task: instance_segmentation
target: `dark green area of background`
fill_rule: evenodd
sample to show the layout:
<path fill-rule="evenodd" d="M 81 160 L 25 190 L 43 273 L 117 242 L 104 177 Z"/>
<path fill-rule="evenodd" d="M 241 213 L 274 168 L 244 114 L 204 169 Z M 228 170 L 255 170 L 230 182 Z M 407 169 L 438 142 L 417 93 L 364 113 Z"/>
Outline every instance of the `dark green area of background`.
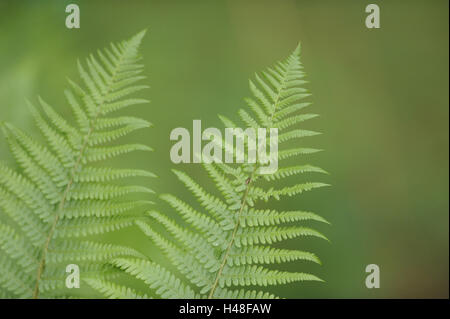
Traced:
<path fill-rule="evenodd" d="M 281 209 L 301 209 L 314 211 L 328 219 L 333 225 L 318 227 L 330 238 L 331 243 L 314 240 L 297 240 L 286 243 L 285 247 L 299 247 L 316 252 L 323 261 L 323 266 L 295 263 L 285 268 L 290 270 L 311 271 L 324 279 L 326 283 L 298 283 L 274 289 L 280 295 L 293 298 L 314 297 L 335 298 L 448 297 L 449 274 L 448 165 L 449 102 L 448 85 L 448 1 L 311 1 L 2 1 L 0 6 L 0 120 L 9 121 L 30 132 L 36 132 L 24 101 L 41 95 L 67 117 L 71 116 L 63 95 L 66 76 L 78 80 L 75 61 L 114 41 L 122 40 L 144 28 L 149 28 L 142 50 L 151 89 L 143 94 L 153 100 L 150 105 L 127 110 L 152 122 L 154 127 L 129 138 L 155 147 L 155 152 L 124 157 L 118 164 L 148 169 L 158 174 L 159 180 L 141 181 L 159 192 L 171 192 L 187 198 L 187 193 L 171 172 L 169 132 L 177 126 L 191 128 L 193 119 L 201 119 L 204 126 L 222 127 L 217 118 L 217 113 L 236 119 L 236 111 L 244 105 L 242 98 L 249 95 L 247 79 L 270 64 L 288 55 L 300 40 L 303 46 L 302 59 L 309 77 L 314 104 L 308 111 L 321 114 L 320 118 L 309 121 L 306 127 L 321 131 L 323 135 L 305 140 L 305 145 L 326 150 L 303 160 L 324 167 L 332 175 L 318 178 L 334 186 L 326 190 L 319 190 L 273 205 Z M 129 244 L 148 254 L 152 259 L 164 262 L 159 252 L 135 227 L 108 236 L 108 240 Z M 365 5 L 376 2 L 381 7 L 381 29 L 369 30 L 364 26 Z M 81 11 L 81 30 L 65 29 L 65 6 L 70 3 L 79 3 Z M 381 267 L 381 289 L 365 289 L 365 266 L 372 262 Z M 192 164 L 182 167 L 202 183 L 207 183 L 197 167 Z M 0 159 L 13 163 L 2 138 L 0 142 Z M 173 211 L 158 203 L 156 208 L 173 217 Z"/>

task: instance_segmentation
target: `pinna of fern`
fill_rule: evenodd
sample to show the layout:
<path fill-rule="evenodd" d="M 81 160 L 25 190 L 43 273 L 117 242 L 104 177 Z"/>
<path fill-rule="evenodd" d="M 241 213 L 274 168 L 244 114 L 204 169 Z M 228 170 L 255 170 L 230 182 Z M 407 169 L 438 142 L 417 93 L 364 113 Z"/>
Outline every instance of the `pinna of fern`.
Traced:
<path fill-rule="evenodd" d="M 279 128 L 279 152 L 280 168 L 273 174 L 264 174 L 259 163 L 230 164 L 220 163 L 202 164 L 221 196 L 216 195 L 198 183 L 186 173 L 175 170 L 176 175 L 196 199 L 202 211 L 171 194 L 160 195 L 161 199 L 174 209 L 189 226 L 179 224 L 166 215 L 156 211 L 148 212 L 148 220 L 138 220 L 137 224 L 148 237 L 163 251 L 175 269 L 170 270 L 148 260 L 134 257 L 113 258 L 110 264 L 145 282 L 150 288 L 146 295 L 150 295 L 151 291 L 163 298 L 276 298 L 273 294 L 259 288 L 271 285 L 278 285 L 302 281 L 322 281 L 316 275 L 300 272 L 291 272 L 274 269 L 273 265 L 301 260 L 320 264 L 318 257 L 311 252 L 294 249 L 281 249 L 271 244 L 298 237 L 327 238 L 318 231 L 301 224 L 305 221 L 327 223 L 325 219 L 314 213 L 305 211 L 281 211 L 261 208 L 261 202 L 272 203 L 285 197 L 299 195 L 303 192 L 328 185 L 320 182 L 305 182 L 283 187 L 277 186 L 283 181 L 303 173 L 327 173 L 320 168 L 312 165 L 302 165 L 288 166 L 287 159 L 314 153 L 317 149 L 293 146 L 299 140 L 319 133 L 298 128 L 301 122 L 316 117 L 316 114 L 298 113 L 311 104 L 303 100 L 310 95 L 304 87 L 304 74 L 300 60 L 300 45 L 288 58 L 256 76 L 256 82 L 250 81 L 250 88 L 255 98 L 246 99 L 250 111 L 241 108 L 239 114 L 245 126 L 257 128 Z M 89 279 L 89 283 L 107 296 L 113 298 L 146 297 L 137 292 L 104 279 Z M 233 121 L 220 116 L 226 127 L 238 127 Z M 160 224 L 170 236 L 162 234 L 155 224 Z"/>
<path fill-rule="evenodd" d="M 114 112 L 139 104 L 148 103 L 146 99 L 132 98 L 132 94 L 148 87 L 137 83 L 145 78 L 142 74 L 143 66 L 140 61 L 139 47 L 145 30 L 127 40 L 98 51 L 97 57 L 91 54 L 84 65 L 78 62 L 78 70 L 84 85 L 79 85 L 69 79 L 70 88 L 64 93 L 76 119 L 76 125 L 61 116 L 46 102 L 39 97 L 39 108 L 29 103 L 32 116 L 45 139 L 45 145 L 12 124 L 1 122 L 1 129 L 5 135 L 11 151 L 19 167 L 17 171 L 0 162 L 0 297 L 7 298 L 69 297 L 78 289 L 65 290 L 66 265 L 74 263 L 79 266 L 82 279 L 104 270 L 105 261 L 116 256 L 144 257 L 131 248 L 87 241 L 79 238 L 116 230 L 132 224 L 139 210 L 144 208 L 148 201 L 127 200 L 127 194 L 153 192 L 144 186 L 124 184 L 123 179 L 136 176 L 153 177 L 153 173 L 143 170 L 108 167 L 103 164 L 105 160 L 134 151 L 151 151 L 150 147 L 139 144 L 121 144 L 115 141 L 136 130 L 149 127 L 150 123 L 142 119 L 129 116 L 116 116 Z"/>

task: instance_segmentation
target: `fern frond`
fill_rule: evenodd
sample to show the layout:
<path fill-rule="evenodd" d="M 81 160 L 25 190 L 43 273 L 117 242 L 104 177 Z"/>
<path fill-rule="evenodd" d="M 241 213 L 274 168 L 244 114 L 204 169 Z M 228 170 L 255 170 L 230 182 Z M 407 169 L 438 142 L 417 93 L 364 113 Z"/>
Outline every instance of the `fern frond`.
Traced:
<path fill-rule="evenodd" d="M 136 290 L 116 284 L 115 284 L 110 281 L 102 279 L 89 278 L 85 280 L 90 286 L 99 291 L 108 298 L 113 299 L 149 299 L 150 297 L 143 293 L 137 292 Z"/>
<path fill-rule="evenodd" d="M 218 287 L 216 290 L 215 297 L 219 299 L 279 299 L 279 297 L 267 292 L 252 290 L 243 289 L 237 290 L 230 290 L 223 288 Z"/>
<path fill-rule="evenodd" d="M 225 266 L 223 273 L 219 280 L 219 284 L 221 287 L 244 286 L 263 286 L 284 284 L 297 281 L 323 281 L 315 276 L 310 274 L 286 272 L 284 271 L 271 270 L 258 266 L 247 266 L 229 267 Z"/>
<path fill-rule="evenodd" d="M 123 185 L 122 180 L 129 177 L 155 177 L 151 172 L 135 169 L 122 169 L 90 164 L 137 150 L 152 150 L 147 146 L 136 144 L 111 146 L 107 144 L 140 129 L 149 127 L 150 123 L 142 119 L 126 116 L 115 116 L 111 113 L 130 106 L 149 102 L 139 98 L 131 98 L 132 94 L 147 87 L 136 82 L 143 79 L 138 50 L 145 31 L 98 53 L 98 57 L 90 56 L 84 65 L 78 61 L 78 70 L 84 85 L 79 85 L 69 79 L 70 88 L 64 93 L 77 121 L 75 125 L 59 114 L 50 104 L 39 97 L 37 107 L 29 102 L 30 111 L 38 128 L 45 139 L 45 145 L 10 123 L 0 123 L 1 128 L 19 168 L 17 172 L 0 162 L 0 269 L 0 295 L 15 298 L 71 296 L 71 292 L 64 287 L 66 264 L 75 263 L 80 267 L 81 278 L 92 278 L 101 273 L 118 273 L 116 268 L 103 272 L 106 261 L 112 258 L 127 256 L 139 258 L 145 257 L 130 248 L 81 240 L 77 237 L 109 232 L 133 224 L 139 215 L 138 209 L 149 202 L 143 200 L 131 202 L 126 200 L 126 195 L 132 193 L 148 193 L 153 191 L 145 187 L 136 185 Z M 139 296 L 134 291 L 124 290 L 117 286 L 109 286 L 109 296 Z"/>
<path fill-rule="evenodd" d="M 234 240 L 234 244 L 238 247 L 257 244 L 271 244 L 277 242 L 302 236 L 312 236 L 325 239 L 327 238 L 319 232 L 309 228 L 305 227 L 292 226 L 290 227 L 261 227 L 243 228 L 239 228 L 236 232 Z"/>
<path fill-rule="evenodd" d="M 193 255 L 185 253 L 184 250 L 179 248 L 168 241 L 161 235 L 151 229 L 147 223 L 141 221 L 137 221 L 138 225 L 144 233 L 152 239 L 159 248 L 163 250 L 173 265 L 177 268 L 179 272 L 186 276 L 190 282 L 198 287 L 206 287 L 212 279 L 212 275 L 210 271 L 206 269 L 201 265 L 216 261 L 215 259 L 205 254 L 193 256 Z"/>
<path fill-rule="evenodd" d="M 165 254 L 176 270 L 173 274 L 150 262 L 128 258 L 112 261 L 115 265 L 145 282 L 156 295 L 165 298 L 277 298 L 270 293 L 252 288 L 306 281 L 323 281 L 315 275 L 299 272 L 290 272 L 273 269 L 272 264 L 303 261 L 321 264 L 319 258 L 313 253 L 296 249 L 281 249 L 270 245 L 279 241 L 303 237 L 327 239 L 321 232 L 302 223 L 309 222 L 328 223 L 325 219 L 314 213 L 303 211 L 280 211 L 260 207 L 262 201 L 273 203 L 273 199 L 280 200 L 285 196 L 293 196 L 328 185 L 320 182 L 299 181 L 300 177 L 314 173 L 326 173 L 323 169 L 309 164 L 283 165 L 274 173 L 267 175 L 260 171 L 261 163 L 249 163 L 235 164 L 214 163 L 202 165 L 221 197 L 212 194 L 211 185 L 201 186 L 186 173 L 174 169 L 176 176 L 196 198 L 200 209 L 172 195 L 161 195 L 161 199 L 177 212 L 188 226 L 179 224 L 165 214 L 149 212 L 150 222 L 143 220 L 137 221 L 138 226 Z M 255 76 L 255 80 L 249 82 L 253 98 L 245 99 L 250 111 L 239 109 L 239 116 L 246 126 L 256 128 L 279 128 L 279 159 L 283 160 L 315 153 L 319 149 L 295 146 L 294 142 L 320 133 L 298 127 L 305 121 L 316 118 L 316 114 L 297 114 L 296 112 L 312 104 L 303 100 L 311 95 L 302 85 L 306 83 L 300 59 L 300 46 L 287 59 Z M 225 116 L 218 116 L 225 126 L 232 129 L 240 126 Z M 159 222 L 170 236 L 162 234 L 160 229 L 155 227 Z M 107 291 L 112 284 L 108 283 L 100 288 Z M 236 159 L 237 150 L 234 145 L 231 149 Z M 227 150 L 226 140 L 221 145 Z M 285 184 L 294 179 L 294 184 Z"/>
<path fill-rule="evenodd" d="M 318 215 L 314 213 L 301 211 L 290 211 L 280 212 L 273 210 L 260 210 L 250 209 L 241 213 L 239 217 L 239 221 L 242 227 L 266 226 L 292 222 L 308 220 L 312 220 L 321 222 L 328 223 L 325 219 Z"/>
<path fill-rule="evenodd" d="M 113 260 L 113 264 L 123 270 L 127 273 L 134 276 L 139 279 L 143 280 L 150 288 L 155 289 L 156 293 L 163 298 L 171 298 L 175 299 L 188 298 L 193 299 L 199 296 L 187 285 L 183 284 L 181 280 L 177 278 L 170 272 L 161 266 L 142 259 L 119 258 Z"/>
<path fill-rule="evenodd" d="M 229 266 L 245 264 L 269 264 L 280 263 L 298 260 L 302 260 L 311 261 L 320 264 L 321 263 L 317 256 L 312 253 L 296 250 L 279 249 L 268 246 L 255 246 L 240 247 L 233 247 L 230 252 L 227 262 Z"/>

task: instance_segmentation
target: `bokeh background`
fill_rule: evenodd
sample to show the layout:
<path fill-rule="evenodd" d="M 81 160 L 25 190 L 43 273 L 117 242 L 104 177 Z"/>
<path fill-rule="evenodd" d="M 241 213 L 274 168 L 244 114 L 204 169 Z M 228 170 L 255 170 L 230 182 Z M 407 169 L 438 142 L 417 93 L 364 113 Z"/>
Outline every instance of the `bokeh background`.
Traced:
<path fill-rule="evenodd" d="M 301 40 L 303 48 L 302 59 L 309 77 L 314 105 L 308 110 L 322 115 L 305 126 L 325 133 L 304 142 L 310 146 L 326 150 L 304 159 L 329 171 L 331 175 L 317 178 L 333 185 L 274 205 L 283 209 L 302 209 L 314 211 L 328 219 L 333 225 L 317 226 L 330 238 L 331 244 L 317 240 L 297 240 L 286 242 L 285 247 L 304 247 L 317 253 L 323 262 L 323 266 L 295 263 L 285 269 L 311 271 L 324 279 L 325 283 L 292 284 L 272 290 L 283 296 L 293 298 L 448 298 L 449 294 L 449 155 L 449 103 L 448 0 L 400 1 L 353 0 L 339 1 L 288 0 L 228 1 L 0 1 L 0 120 L 9 121 L 30 132 L 36 132 L 24 100 L 36 101 L 39 94 L 67 117 L 71 116 L 63 95 L 66 76 L 77 79 L 76 60 L 111 42 L 124 39 L 144 28 L 149 28 L 142 50 L 151 89 L 143 94 L 153 100 L 150 105 L 127 110 L 154 123 L 153 128 L 134 134 L 131 138 L 154 147 L 156 152 L 123 157 L 119 164 L 147 169 L 159 174 L 159 179 L 141 181 L 160 192 L 173 192 L 184 198 L 191 198 L 169 169 L 176 167 L 169 159 L 169 132 L 177 126 L 191 128 L 193 119 L 201 119 L 205 126 L 222 127 L 217 117 L 218 113 L 237 119 L 236 112 L 243 105 L 243 97 L 249 96 L 248 79 L 256 72 L 287 56 Z M 129 228 L 102 239 L 135 246 L 156 261 L 164 263 L 161 253 L 135 228 Z M 70 3 L 79 3 L 81 11 L 81 28 L 76 30 L 65 29 L 65 6 Z M 376 2 L 381 7 L 381 29 L 365 28 L 365 5 Z M 364 285 L 366 264 L 377 263 L 381 270 L 381 288 L 368 290 Z M 185 165 L 185 169 L 201 183 L 208 183 L 196 165 Z M 0 139 L 0 159 L 14 164 L 7 150 L 4 139 Z M 174 217 L 174 212 L 154 199 L 158 202 L 155 208 Z"/>

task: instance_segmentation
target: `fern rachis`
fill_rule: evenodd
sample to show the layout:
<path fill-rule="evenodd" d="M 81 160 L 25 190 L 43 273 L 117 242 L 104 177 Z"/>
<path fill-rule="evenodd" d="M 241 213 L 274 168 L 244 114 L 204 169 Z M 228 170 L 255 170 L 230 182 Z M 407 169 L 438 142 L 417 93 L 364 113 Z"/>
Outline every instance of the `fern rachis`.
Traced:
<path fill-rule="evenodd" d="M 64 288 L 65 264 L 76 262 L 80 265 L 82 279 L 101 270 L 105 261 L 115 256 L 128 255 L 143 256 L 130 248 L 80 240 L 76 237 L 99 234 L 132 224 L 138 207 L 144 205 L 146 201 L 125 201 L 124 194 L 140 192 L 152 192 L 148 188 L 133 185 L 123 186 L 113 182 L 127 177 L 138 176 L 150 177 L 155 175 L 144 170 L 101 167 L 93 163 L 136 150 L 151 150 L 146 146 L 138 144 L 107 145 L 111 142 L 138 129 L 150 126 L 148 122 L 138 118 L 128 117 L 105 117 L 111 113 L 129 106 L 148 102 L 144 99 L 128 98 L 127 96 L 148 86 L 135 84 L 143 78 L 138 49 L 145 32 L 141 32 L 130 39 L 98 52 L 98 57 L 90 56 L 87 60 L 87 70 L 78 62 L 78 69 L 86 89 L 69 80 L 71 90 L 66 90 L 65 94 L 77 121 L 78 127 L 73 126 L 40 97 L 39 101 L 46 118 L 30 103 L 30 109 L 38 127 L 46 139 L 49 146 L 43 146 L 26 133 L 9 123 L 0 123 L 12 152 L 22 171 L 16 172 L 0 162 L 0 266 L 2 270 L 0 277 L 0 296 L 22 298 L 54 297 L 69 294 Z"/>
<path fill-rule="evenodd" d="M 171 194 L 161 195 L 161 199 L 178 212 L 188 226 L 180 225 L 167 216 L 156 211 L 148 212 L 149 221 L 138 220 L 137 224 L 142 230 L 165 254 L 175 268 L 174 273 L 146 259 L 122 257 L 112 259 L 111 264 L 140 279 L 161 298 L 271 298 L 276 297 L 268 292 L 243 288 L 249 286 L 279 285 L 297 281 L 322 281 L 318 277 L 306 273 L 275 270 L 262 266 L 301 260 L 320 263 L 319 259 L 312 253 L 306 251 L 273 247 L 273 243 L 302 236 L 326 239 L 319 231 L 297 224 L 304 221 L 327 222 L 321 216 L 305 211 L 281 211 L 257 208 L 261 201 L 273 203 L 272 199 L 279 200 L 285 196 L 293 196 L 328 184 L 317 182 L 305 182 L 279 188 L 275 188 L 279 181 L 306 173 L 325 173 L 325 171 L 312 165 L 280 166 L 278 171 L 270 175 L 263 175 L 259 169 L 262 165 L 248 163 L 231 165 L 223 163 L 202 164 L 221 196 L 216 195 L 201 186 L 185 173 L 174 169 L 177 177 L 196 198 L 203 212 Z M 279 128 L 279 146 L 286 146 L 279 151 L 279 161 L 317 152 L 316 149 L 288 145 L 293 142 L 319 133 L 294 127 L 305 120 L 315 118 L 316 114 L 296 114 L 311 103 L 302 102 L 310 94 L 301 86 L 305 83 L 300 58 L 300 46 L 287 59 L 275 65 L 256 77 L 256 82 L 250 82 L 250 89 L 255 97 L 246 101 L 253 115 L 243 108 L 237 113 L 248 127 Z M 105 279 L 90 279 L 89 284 L 109 297 L 129 297 L 130 289 L 113 283 Z M 219 116 L 226 127 L 238 127 L 231 119 Z M 153 226 L 158 222 L 170 235 L 169 240 Z M 132 295 L 145 296 L 133 290 Z"/>

